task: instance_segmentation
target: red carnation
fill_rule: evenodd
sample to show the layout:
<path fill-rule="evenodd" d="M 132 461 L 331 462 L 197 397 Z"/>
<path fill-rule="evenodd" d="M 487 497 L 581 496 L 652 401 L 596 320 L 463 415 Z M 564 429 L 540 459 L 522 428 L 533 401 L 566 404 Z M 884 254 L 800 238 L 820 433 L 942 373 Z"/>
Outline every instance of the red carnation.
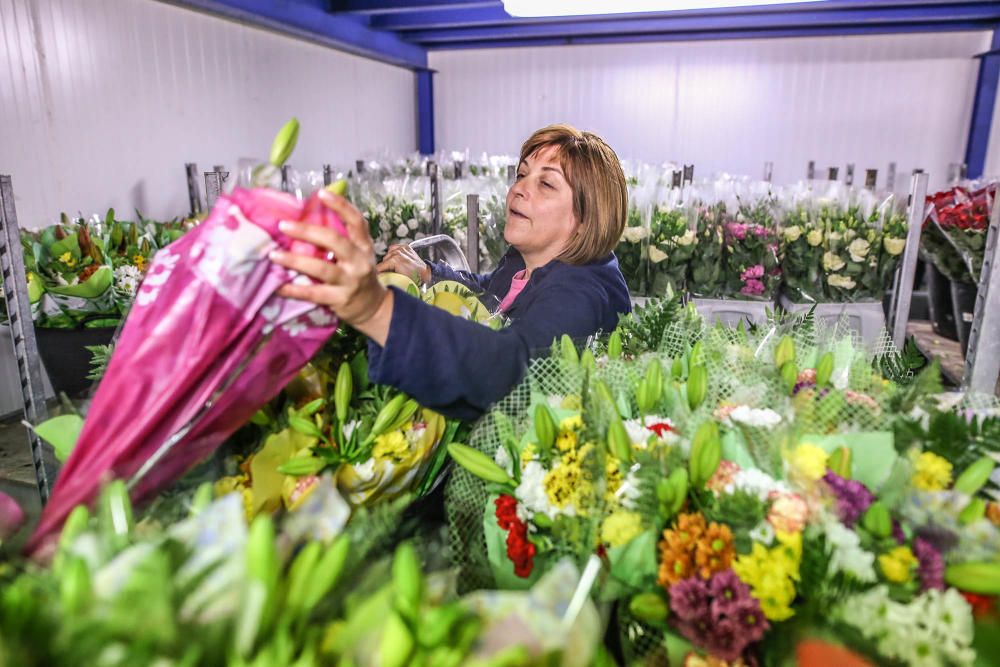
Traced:
<path fill-rule="evenodd" d="M 516 512 L 517 502 L 513 496 L 504 494 L 499 496 L 495 501 L 497 522 L 501 529 L 509 531 L 506 540 L 508 557 L 514 565 L 514 571 L 517 576 L 524 578 L 530 577 L 533 567 L 533 559 L 536 553 L 536 546 L 528 540 L 527 531 L 527 524 L 519 519 Z"/>

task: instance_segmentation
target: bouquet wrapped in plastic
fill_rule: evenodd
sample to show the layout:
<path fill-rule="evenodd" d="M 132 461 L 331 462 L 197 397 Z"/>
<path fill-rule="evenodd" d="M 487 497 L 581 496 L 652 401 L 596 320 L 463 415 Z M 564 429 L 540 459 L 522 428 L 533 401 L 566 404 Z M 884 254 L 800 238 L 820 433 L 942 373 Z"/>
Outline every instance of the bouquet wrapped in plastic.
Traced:
<path fill-rule="evenodd" d="M 76 444 L 60 475 L 28 549 L 38 549 L 74 506 L 92 501 L 102 482 L 112 478 L 130 480 L 132 497 L 138 501 L 151 497 L 215 448 L 285 386 L 337 328 L 336 317 L 325 308 L 275 295 L 278 288 L 291 280 L 307 280 L 269 261 L 268 254 L 279 247 L 319 253 L 312 245 L 292 241 L 278 230 L 279 221 L 290 220 L 322 225 L 344 232 L 343 224 L 315 195 L 304 201 L 272 189 L 238 189 L 219 198 L 208 218 L 192 232 L 157 253 L 142 284 Z"/>
<path fill-rule="evenodd" d="M 992 182 L 976 187 L 956 187 L 928 198 L 931 205 L 930 220 L 940 234 L 951 245 L 949 249 L 940 248 L 940 243 L 935 244 L 935 239 L 928 239 L 929 248 L 935 256 L 936 263 L 945 275 L 964 282 L 976 283 L 982 268 L 988 226 L 997 191 L 997 182 Z M 964 268 L 956 267 L 948 261 L 952 248 L 964 264 Z"/>

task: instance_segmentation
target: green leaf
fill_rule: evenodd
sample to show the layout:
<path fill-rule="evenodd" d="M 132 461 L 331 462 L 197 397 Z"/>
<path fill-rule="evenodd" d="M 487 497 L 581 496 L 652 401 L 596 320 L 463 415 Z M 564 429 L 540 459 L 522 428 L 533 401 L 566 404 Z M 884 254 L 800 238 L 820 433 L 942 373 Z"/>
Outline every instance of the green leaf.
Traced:
<path fill-rule="evenodd" d="M 55 451 L 56 458 L 61 462 L 65 462 L 74 448 L 84 424 L 84 420 L 79 415 L 63 415 L 45 421 L 33 427 L 36 434 L 51 445 Z"/>

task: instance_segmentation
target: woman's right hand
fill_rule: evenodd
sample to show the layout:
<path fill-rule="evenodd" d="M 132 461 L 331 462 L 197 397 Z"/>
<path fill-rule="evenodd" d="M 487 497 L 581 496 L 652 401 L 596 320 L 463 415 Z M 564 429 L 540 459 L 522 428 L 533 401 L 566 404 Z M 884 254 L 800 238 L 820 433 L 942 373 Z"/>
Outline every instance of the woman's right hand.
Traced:
<path fill-rule="evenodd" d="M 376 265 L 376 271 L 381 272 L 394 272 L 412 278 L 416 275 L 423 284 L 431 283 L 432 276 L 430 268 L 408 244 L 396 244 L 390 246 L 382 261 Z"/>

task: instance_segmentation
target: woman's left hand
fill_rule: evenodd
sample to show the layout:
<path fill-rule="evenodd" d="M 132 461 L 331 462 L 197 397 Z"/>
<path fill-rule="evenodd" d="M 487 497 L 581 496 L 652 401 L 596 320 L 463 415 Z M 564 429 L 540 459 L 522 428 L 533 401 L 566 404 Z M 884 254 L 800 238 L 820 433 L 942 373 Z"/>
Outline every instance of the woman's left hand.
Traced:
<path fill-rule="evenodd" d="M 373 244 L 368 231 L 368 226 L 360 212 L 344 198 L 322 190 L 319 195 L 322 202 L 339 216 L 347 231 L 346 237 L 335 230 L 317 225 L 303 223 L 281 222 L 279 229 L 290 238 L 310 243 L 331 253 L 333 261 L 285 251 L 274 251 L 269 258 L 277 264 L 316 279 L 318 283 L 310 285 L 286 284 L 277 291 L 280 296 L 303 300 L 329 307 L 345 322 L 383 346 L 387 337 L 393 304 L 392 293 L 378 282 L 376 271 Z"/>

